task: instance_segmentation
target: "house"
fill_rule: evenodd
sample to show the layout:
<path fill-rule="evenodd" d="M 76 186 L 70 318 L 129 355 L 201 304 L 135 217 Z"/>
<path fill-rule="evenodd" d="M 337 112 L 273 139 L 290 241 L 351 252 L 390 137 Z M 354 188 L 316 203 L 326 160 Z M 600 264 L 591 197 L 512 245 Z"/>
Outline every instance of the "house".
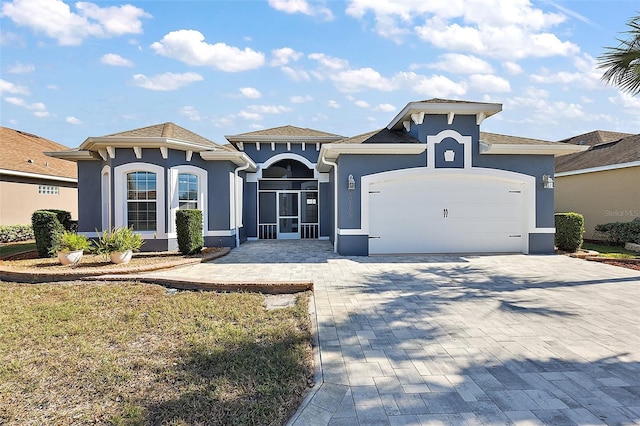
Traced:
<path fill-rule="evenodd" d="M 584 238 L 592 240 L 599 238 L 595 231 L 595 225 L 612 222 L 626 222 L 640 217 L 640 134 L 633 135 L 622 133 L 596 131 L 564 140 L 561 142 L 591 144 L 590 148 L 586 151 L 556 158 L 555 174 L 556 178 L 555 198 L 556 212 L 578 212 L 584 216 L 585 224 Z"/>
<path fill-rule="evenodd" d="M 0 126 L 0 225 L 24 225 L 31 224 L 31 216 L 34 211 L 40 209 L 63 209 L 71 212 L 72 218 L 76 219 L 78 210 L 77 183 L 77 169 L 74 164 L 58 159 L 45 156 L 44 151 L 65 150 L 69 148 L 52 141 L 29 133 Z"/>
<path fill-rule="evenodd" d="M 131 225 L 147 239 L 146 250 L 163 250 L 176 248 L 175 211 L 181 208 L 203 209 L 205 245 L 239 246 L 243 241 L 257 239 L 329 239 L 341 255 L 359 255 L 400 253 L 474 253 L 497 252 L 548 253 L 554 250 L 554 192 L 552 188 L 555 156 L 582 151 L 587 147 L 480 132 L 481 121 L 501 111 L 501 104 L 434 99 L 408 103 L 385 128 L 353 137 L 290 126 L 226 136 L 230 144 L 219 145 L 172 123 L 168 123 L 85 140 L 78 149 L 49 153 L 55 157 L 78 162 L 80 210 L 79 230 L 93 236 L 96 230 Z"/>

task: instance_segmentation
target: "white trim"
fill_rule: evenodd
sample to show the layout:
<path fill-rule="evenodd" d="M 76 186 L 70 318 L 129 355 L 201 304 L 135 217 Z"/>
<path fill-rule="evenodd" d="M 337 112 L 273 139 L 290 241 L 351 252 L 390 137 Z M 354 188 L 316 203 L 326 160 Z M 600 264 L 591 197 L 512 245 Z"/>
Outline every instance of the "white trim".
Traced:
<path fill-rule="evenodd" d="M 214 151 L 203 151 L 199 152 L 200 157 L 206 161 L 229 161 L 233 163 L 237 166 L 243 166 L 248 165 L 247 170 L 253 172 L 257 170 L 257 166 L 255 163 L 246 153 L 237 151 L 229 151 L 218 150 Z"/>
<path fill-rule="evenodd" d="M 529 231 L 530 233 L 545 234 L 555 234 L 556 230 L 556 228 L 534 228 L 534 229 Z"/>
<path fill-rule="evenodd" d="M 112 202 L 111 173 L 111 166 L 105 165 L 101 171 L 101 222 L 102 230 L 110 230 L 112 227 Z M 106 177 L 106 188 L 105 185 L 105 175 Z M 105 215 L 105 208 L 106 210 L 106 218 Z"/>
<path fill-rule="evenodd" d="M 179 174 L 192 174 L 197 176 L 198 184 L 198 209 L 202 211 L 203 219 L 203 230 L 205 233 L 208 229 L 208 217 L 209 217 L 207 196 L 208 194 L 207 184 L 208 180 L 208 174 L 206 170 L 192 165 L 180 165 L 170 168 L 167 172 L 167 180 L 169 184 L 168 188 L 169 198 L 169 203 L 168 207 L 169 215 L 168 231 L 169 235 L 176 233 L 175 221 L 176 215 L 179 205 L 179 190 L 178 180 Z"/>
<path fill-rule="evenodd" d="M 360 144 L 339 143 L 323 144 L 319 156 L 319 161 L 317 167 L 318 171 L 323 172 L 328 172 L 331 167 L 323 160 L 328 160 L 332 162 L 342 154 L 370 154 L 379 155 L 383 154 L 394 155 L 411 155 L 420 154 L 427 149 L 427 145 L 423 143 L 382 143 Z"/>
<path fill-rule="evenodd" d="M 260 171 L 253 173 L 249 172 L 245 173 L 245 179 L 246 183 L 257 183 L 258 181 L 258 175 L 262 176 L 261 175 L 261 169 Z M 260 164 L 257 165 L 260 166 Z"/>
<path fill-rule="evenodd" d="M 138 146 L 134 146 L 133 149 L 136 159 L 141 159 L 142 157 L 142 149 Z"/>
<path fill-rule="evenodd" d="M 159 146 L 162 158 L 166 160 L 167 158 L 168 160 L 168 147 L 166 146 Z"/>
<path fill-rule="evenodd" d="M 356 235 L 368 235 L 363 233 L 361 229 L 340 229 L 339 227 L 338 231 L 338 235 L 347 235 L 351 236 Z"/>
<path fill-rule="evenodd" d="M 114 223 L 114 227 L 126 227 L 127 223 L 126 219 L 127 203 L 126 174 L 137 171 L 156 173 L 156 195 L 157 227 L 155 232 L 150 231 L 136 232 L 147 239 L 155 237 L 166 238 L 167 234 L 165 231 L 165 220 L 167 207 L 165 203 L 165 170 L 163 167 L 148 163 L 136 162 L 121 165 L 114 168 L 113 172 L 114 182 L 114 204 L 115 208 Z"/>
<path fill-rule="evenodd" d="M 378 173 L 361 177 L 361 227 L 352 229 L 341 229 L 341 235 L 369 235 L 369 185 L 385 181 L 429 176 L 441 178 L 470 178 L 477 177 L 512 181 L 524 185 L 523 213 L 525 220 L 523 232 L 528 233 L 545 233 L 549 228 L 536 228 L 536 181 L 535 177 L 518 173 L 496 169 L 480 168 L 472 168 L 466 169 L 417 167 Z M 529 238 L 523 238 L 522 253 L 528 253 L 528 246 Z"/>
<path fill-rule="evenodd" d="M 267 143 L 273 142 L 279 144 L 289 142 L 296 144 L 297 143 L 317 143 L 332 142 L 344 139 L 344 136 L 338 135 L 315 136 L 311 135 L 261 135 L 241 134 L 239 135 L 227 135 L 223 136 L 230 142 L 235 143 L 251 143 L 255 142 L 260 143 L 260 142 Z"/>
<path fill-rule="evenodd" d="M 177 139 L 164 137 L 143 137 L 121 136 L 107 136 L 105 137 L 89 137 L 79 147 L 80 150 L 89 150 L 94 151 L 105 147 L 120 148 L 129 148 L 133 146 L 139 146 L 142 148 L 168 148 L 185 151 L 190 150 L 197 152 L 208 150 L 214 150 L 221 149 L 220 145 L 214 142 L 208 143 L 199 143 Z"/>
<path fill-rule="evenodd" d="M 316 173 L 314 174 L 318 175 L 313 177 L 317 178 L 319 183 L 329 183 L 330 181 L 330 173 L 321 173 L 316 171 Z"/>
<path fill-rule="evenodd" d="M 106 146 L 106 150 L 109 157 L 109 158 L 114 159 L 115 159 L 116 151 L 116 149 L 112 146 Z"/>
<path fill-rule="evenodd" d="M 463 145 L 464 155 L 463 169 L 469 169 L 472 165 L 472 140 L 471 136 L 464 136 L 454 130 L 448 129 L 440 132 L 436 135 L 431 135 L 427 136 L 427 164 L 429 168 L 436 168 L 435 155 L 435 145 L 441 143 L 446 138 L 452 138 Z"/>
<path fill-rule="evenodd" d="M 24 177 L 43 179 L 58 181 L 65 182 L 77 183 L 78 179 L 70 178 L 53 176 L 33 173 L 16 171 L 5 169 L 0 169 L 0 174 L 17 176 Z"/>
<path fill-rule="evenodd" d="M 234 230 L 236 221 L 235 216 L 236 212 L 235 205 L 235 175 L 233 172 L 229 172 L 229 180 L 228 178 L 229 186 L 228 194 L 229 196 L 229 228 Z"/>
<path fill-rule="evenodd" d="M 185 153 L 185 160 L 188 162 L 190 162 L 192 158 L 193 152 L 192 150 L 187 150 Z"/>
<path fill-rule="evenodd" d="M 274 151 L 275 151 L 275 142 L 271 142 L 271 150 Z"/>
<path fill-rule="evenodd" d="M 632 162 L 622 163 L 610 165 L 594 167 L 590 168 L 574 170 L 570 171 L 555 173 L 555 177 L 560 177 L 576 175 L 590 173 L 607 171 L 640 166 L 640 161 L 634 161 Z"/>
<path fill-rule="evenodd" d="M 265 169 L 270 167 L 277 162 L 283 160 L 288 159 L 292 159 L 302 163 L 309 169 L 314 169 L 316 165 L 306 158 L 298 154 L 290 152 L 286 153 L 282 153 L 275 155 L 271 157 L 263 163 L 260 164 L 260 170 Z"/>
<path fill-rule="evenodd" d="M 410 102 L 397 114 L 387 126 L 389 130 L 394 129 L 398 130 L 401 129 L 405 121 L 409 120 L 412 114 L 423 112 L 428 115 L 446 115 L 448 119 L 451 113 L 461 115 L 476 115 L 482 112 L 486 118 L 501 111 L 502 109 L 502 104 L 494 103 L 472 102 L 454 102 L 446 100 L 442 102 Z"/>
<path fill-rule="evenodd" d="M 205 237 L 213 236 L 214 237 L 220 237 L 235 236 L 236 234 L 235 229 L 230 229 L 232 230 L 217 230 L 209 231 L 205 232 Z"/>
<path fill-rule="evenodd" d="M 108 160 L 108 156 L 106 150 L 104 150 L 100 149 L 99 151 L 98 149 L 98 153 L 102 159 L 102 160 L 106 162 Z M 92 151 L 88 151 L 86 152 L 90 152 Z"/>

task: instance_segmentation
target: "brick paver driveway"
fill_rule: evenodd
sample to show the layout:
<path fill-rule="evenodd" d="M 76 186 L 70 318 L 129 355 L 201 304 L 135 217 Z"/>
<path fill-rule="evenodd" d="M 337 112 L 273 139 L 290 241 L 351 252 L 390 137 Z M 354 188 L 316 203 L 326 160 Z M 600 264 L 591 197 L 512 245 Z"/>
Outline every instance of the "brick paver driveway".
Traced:
<path fill-rule="evenodd" d="M 640 272 L 561 256 L 435 256 L 348 258 L 333 255 L 327 242 L 294 242 L 248 243 L 217 262 L 166 272 L 183 278 L 207 276 L 222 280 L 274 280 L 313 279 L 323 380 L 291 420 L 294 425 L 333 425 L 510 424 L 640 424 Z"/>

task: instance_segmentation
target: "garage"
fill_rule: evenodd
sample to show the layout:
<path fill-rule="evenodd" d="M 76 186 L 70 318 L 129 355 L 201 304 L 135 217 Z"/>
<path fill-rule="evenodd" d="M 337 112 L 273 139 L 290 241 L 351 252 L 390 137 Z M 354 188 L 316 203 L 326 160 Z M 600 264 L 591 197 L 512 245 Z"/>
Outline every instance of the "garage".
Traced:
<path fill-rule="evenodd" d="M 426 173 L 395 173 L 380 180 L 369 182 L 368 189 L 369 232 L 369 254 L 432 253 L 500 253 L 527 252 L 528 246 L 526 204 L 527 182 L 526 177 L 519 179 L 518 174 L 498 171 L 480 172 L 471 173 L 461 170 Z"/>

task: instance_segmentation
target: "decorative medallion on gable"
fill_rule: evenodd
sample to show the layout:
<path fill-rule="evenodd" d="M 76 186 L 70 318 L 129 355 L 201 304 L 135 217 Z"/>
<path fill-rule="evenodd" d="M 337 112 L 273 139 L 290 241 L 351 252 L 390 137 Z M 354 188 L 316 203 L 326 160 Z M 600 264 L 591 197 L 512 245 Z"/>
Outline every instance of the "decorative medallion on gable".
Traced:
<path fill-rule="evenodd" d="M 470 136 L 464 136 L 453 130 L 444 130 L 436 135 L 431 135 L 427 136 L 427 145 L 428 167 L 441 168 L 467 168 L 471 167 L 471 143 L 472 141 Z"/>

